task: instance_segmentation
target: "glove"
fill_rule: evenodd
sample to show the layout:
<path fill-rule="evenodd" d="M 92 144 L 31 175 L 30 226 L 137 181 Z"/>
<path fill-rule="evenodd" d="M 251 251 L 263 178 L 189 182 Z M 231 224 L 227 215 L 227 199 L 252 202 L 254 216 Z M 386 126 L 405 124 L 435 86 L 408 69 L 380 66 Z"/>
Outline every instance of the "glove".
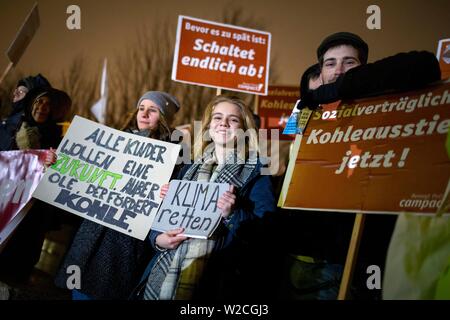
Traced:
<path fill-rule="evenodd" d="M 16 143 L 18 147 L 20 150 L 33 149 L 39 149 L 41 145 L 40 142 L 41 136 L 37 127 L 31 127 L 25 122 L 23 122 L 20 128 L 16 134 Z"/>

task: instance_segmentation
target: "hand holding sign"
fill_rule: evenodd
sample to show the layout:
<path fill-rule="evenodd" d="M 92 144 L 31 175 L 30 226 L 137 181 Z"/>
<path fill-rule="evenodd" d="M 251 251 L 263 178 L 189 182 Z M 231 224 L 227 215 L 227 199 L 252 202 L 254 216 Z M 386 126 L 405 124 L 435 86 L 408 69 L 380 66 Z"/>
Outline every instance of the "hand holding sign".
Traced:
<path fill-rule="evenodd" d="M 169 184 L 165 184 L 161 186 L 160 193 L 160 198 L 163 199 L 164 199 L 169 189 Z"/>
<path fill-rule="evenodd" d="M 45 166 L 48 167 L 54 164 L 57 160 L 57 156 L 55 150 L 56 149 L 51 148 L 50 149 L 46 151 L 46 153 L 44 163 Z"/>
<path fill-rule="evenodd" d="M 217 206 L 221 211 L 221 216 L 224 218 L 228 218 L 228 217 L 231 213 L 233 210 L 236 201 L 235 188 L 233 185 L 230 185 L 230 189 L 223 194 L 219 199 Z"/>
<path fill-rule="evenodd" d="M 156 237 L 156 245 L 164 249 L 176 249 L 181 243 L 182 242 L 188 238 L 187 236 L 181 235 L 184 230 L 184 228 L 179 228 L 172 230 L 162 233 Z"/>

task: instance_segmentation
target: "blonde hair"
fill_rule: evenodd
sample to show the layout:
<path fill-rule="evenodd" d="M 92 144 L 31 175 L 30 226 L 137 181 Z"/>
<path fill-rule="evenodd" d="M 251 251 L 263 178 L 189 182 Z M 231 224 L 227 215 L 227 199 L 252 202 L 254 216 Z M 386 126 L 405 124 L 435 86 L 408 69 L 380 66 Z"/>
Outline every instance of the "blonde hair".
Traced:
<path fill-rule="evenodd" d="M 158 124 L 157 128 L 153 130 L 149 130 L 149 134 L 148 137 L 151 138 L 160 140 L 165 141 L 170 141 L 171 133 L 171 129 L 170 131 L 169 125 L 164 115 L 159 111 L 159 117 Z M 133 112 L 129 113 L 123 125 L 120 129 L 121 131 L 128 130 L 139 130 L 137 123 L 137 114 L 140 108 L 136 108 Z"/>
<path fill-rule="evenodd" d="M 202 121 L 200 133 L 197 136 L 194 143 L 193 153 L 194 161 L 202 156 L 208 144 L 210 144 L 211 138 L 209 134 L 209 128 L 212 118 L 212 113 L 216 105 L 223 102 L 227 102 L 237 106 L 240 111 L 240 116 L 242 123 L 242 129 L 245 133 L 246 141 L 245 156 L 247 157 L 250 151 L 257 155 L 258 145 L 258 141 L 256 132 L 256 128 L 252 112 L 250 110 L 242 99 L 234 96 L 218 95 L 206 107 Z"/>

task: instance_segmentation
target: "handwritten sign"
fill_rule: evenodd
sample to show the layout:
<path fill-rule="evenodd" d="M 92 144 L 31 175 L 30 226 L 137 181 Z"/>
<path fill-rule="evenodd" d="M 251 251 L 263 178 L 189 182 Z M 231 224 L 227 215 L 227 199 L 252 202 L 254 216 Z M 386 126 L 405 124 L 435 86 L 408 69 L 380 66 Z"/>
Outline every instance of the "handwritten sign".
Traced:
<path fill-rule="evenodd" d="M 220 197 L 229 189 L 229 185 L 224 183 L 212 183 L 182 180 L 171 180 L 168 192 L 153 222 L 152 229 L 163 232 L 183 227 L 185 230 L 183 234 L 190 237 L 206 239 L 212 234 L 220 222 L 221 218 L 220 210 L 216 207 Z"/>
<path fill-rule="evenodd" d="M 65 210 L 133 237 L 144 240 L 149 230 L 161 200 L 159 196 L 160 186 L 169 181 L 181 146 L 119 131 L 80 117 L 76 116 L 57 150 L 58 158 L 57 162 L 48 169 L 44 177 L 33 195 L 34 197 Z"/>

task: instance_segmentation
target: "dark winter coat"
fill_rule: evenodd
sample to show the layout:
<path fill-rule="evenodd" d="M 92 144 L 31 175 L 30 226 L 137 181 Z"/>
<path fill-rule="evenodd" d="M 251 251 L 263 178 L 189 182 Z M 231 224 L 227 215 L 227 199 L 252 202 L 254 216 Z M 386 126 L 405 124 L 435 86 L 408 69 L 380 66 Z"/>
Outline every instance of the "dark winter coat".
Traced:
<path fill-rule="evenodd" d="M 81 225 L 64 260 L 55 279 L 56 285 L 62 288 L 67 288 L 66 283 L 68 276 L 66 272 L 69 265 L 79 265 L 81 272 L 81 292 L 94 299 L 119 300 L 127 299 L 138 282 L 148 261 L 153 257 L 154 251 L 148 241 L 142 241 L 88 220 L 84 220 Z M 136 132 L 129 130 L 124 131 L 147 137 L 148 131 Z"/>
<path fill-rule="evenodd" d="M 406 53 L 400 53 L 366 65 L 359 66 L 348 71 L 337 79 L 334 83 L 323 85 L 317 89 L 306 93 L 302 99 L 303 105 L 314 108 L 319 104 L 328 103 L 339 100 L 348 100 L 417 89 L 433 82 L 440 80 L 440 73 L 439 64 L 434 54 L 424 51 L 413 51 Z M 300 255 L 309 256 L 332 263 L 344 264 L 351 236 L 355 214 L 347 213 L 312 212 L 295 210 L 284 210 L 287 217 L 284 230 L 296 230 L 287 232 L 289 236 L 287 242 L 291 244 L 290 252 Z M 388 215 L 367 215 L 365 229 L 361 243 L 360 258 L 366 260 L 365 265 L 376 264 L 383 267 L 387 247 L 396 221 L 396 216 Z"/>
<path fill-rule="evenodd" d="M 261 163 L 258 163 L 242 187 L 237 192 L 236 206 L 227 225 L 221 224 L 215 232 L 225 232 L 224 242 L 220 241 L 220 246 L 214 249 L 214 254 L 210 260 L 207 270 L 202 278 L 201 287 L 195 299 L 208 299 L 241 298 L 259 295 L 263 296 L 273 287 L 265 286 L 265 290 L 260 288 L 262 277 L 266 277 L 270 271 L 270 264 L 264 256 L 270 249 L 273 239 L 269 231 L 276 226 L 270 224 L 271 215 L 276 211 L 275 199 L 270 176 L 261 175 Z M 149 274 L 156 259 L 150 261 L 132 298 L 139 297 L 143 292 Z M 149 237 L 151 244 L 155 247 L 156 238 L 161 232 L 151 231 Z M 186 165 L 179 173 L 178 180 L 182 178 L 191 165 Z M 260 263 L 259 258 L 265 262 Z M 268 280 L 263 280 L 266 284 Z"/>

